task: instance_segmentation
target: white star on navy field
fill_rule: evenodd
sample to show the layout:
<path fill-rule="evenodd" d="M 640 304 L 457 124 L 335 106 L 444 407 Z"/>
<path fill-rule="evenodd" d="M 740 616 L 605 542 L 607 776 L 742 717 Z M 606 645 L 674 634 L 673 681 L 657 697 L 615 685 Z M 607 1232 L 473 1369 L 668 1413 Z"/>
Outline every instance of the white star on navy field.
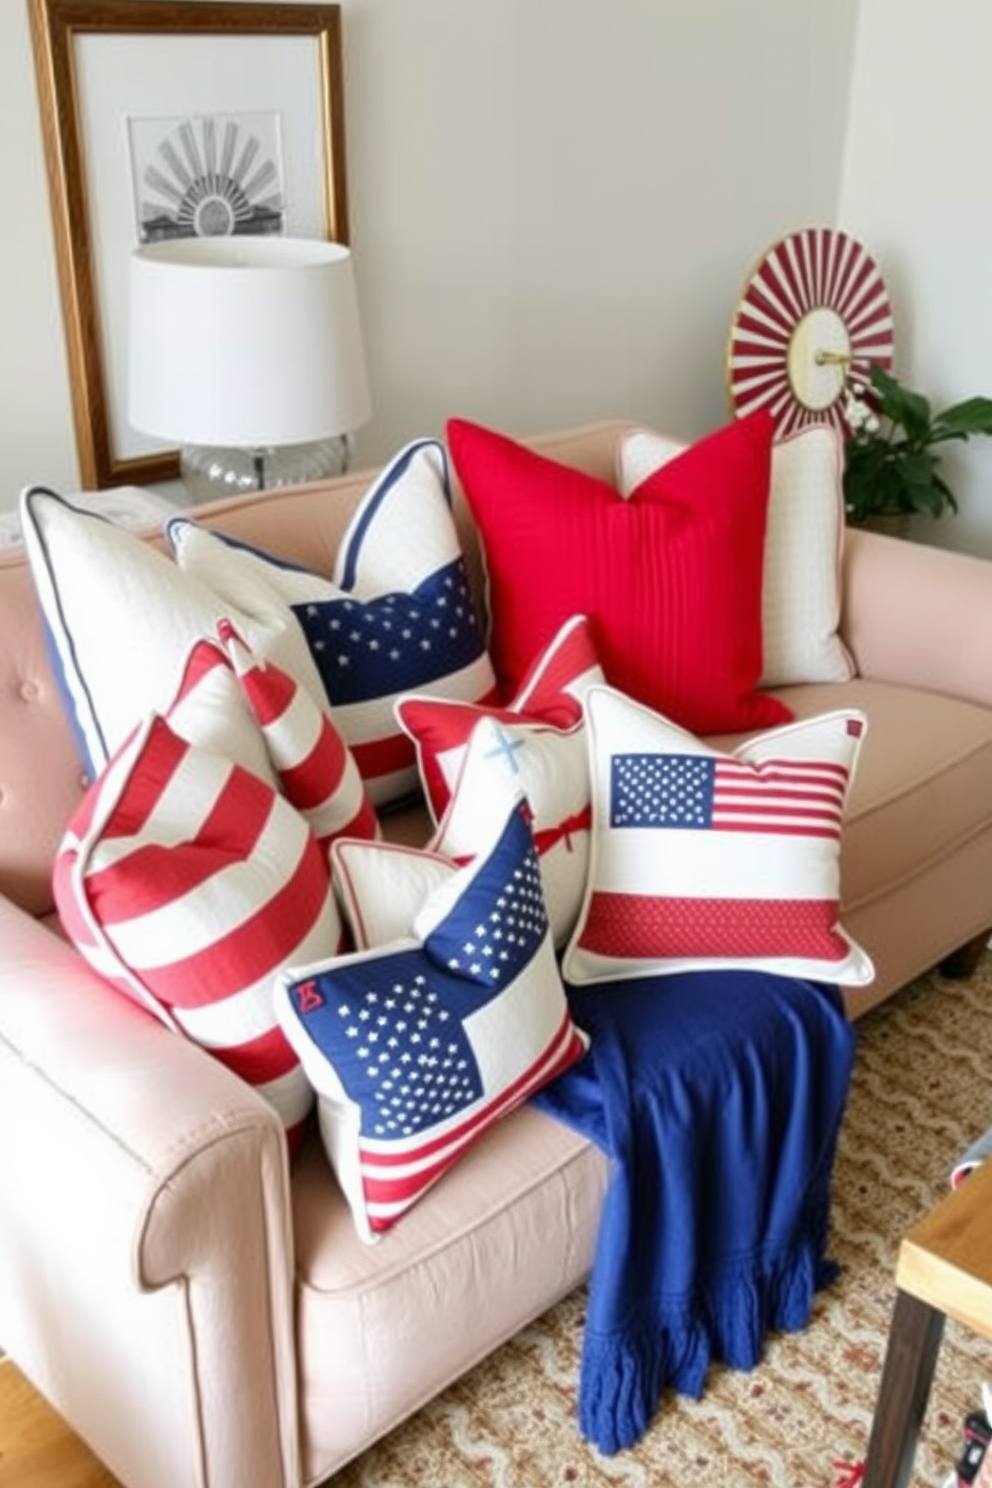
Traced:
<path fill-rule="evenodd" d="M 355 1041 L 355 1052 L 379 1113 L 372 1132 L 379 1136 L 412 1136 L 424 1127 L 449 1117 L 482 1094 L 475 1061 L 458 1019 L 441 1005 L 439 993 L 431 988 L 425 976 L 418 973 L 393 982 L 386 992 L 369 985 L 359 1001 L 340 1004 L 336 1013 L 344 1022 L 346 1035 Z"/>
<path fill-rule="evenodd" d="M 294 606 L 333 701 L 347 702 L 394 692 L 435 676 L 440 666 L 449 671 L 468 664 L 480 653 L 482 643 L 477 616 L 470 596 L 464 563 L 458 559 L 424 580 L 414 593 L 394 592 L 365 600 L 346 596 Z"/>
<path fill-rule="evenodd" d="M 547 920 L 539 864 L 535 854 L 530 853 L 510 873 L 490 912 L 479 920 L 464 934 L 460 954 L 449 956 L 447 964 L 452 971 L 466 973 L 477 981 L 484 977 L 493 985 L 511 980 L 534 953 L 546 934 Z"/>
<path fill-rule="evenodd" d="M 708 757 L 692 755 L 621 754 L 613 756 L 611 764 L 611 825 L 615 827 L 646 827 L 695 828 L 708 826 L 712 807 L 713 763 Z"/>

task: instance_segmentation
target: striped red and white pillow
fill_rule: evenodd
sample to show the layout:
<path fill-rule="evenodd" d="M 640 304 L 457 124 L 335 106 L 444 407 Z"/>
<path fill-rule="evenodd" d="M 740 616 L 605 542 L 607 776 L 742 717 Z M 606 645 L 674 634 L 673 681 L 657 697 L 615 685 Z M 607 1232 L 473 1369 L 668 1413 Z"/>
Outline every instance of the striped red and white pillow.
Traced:
<path fill-rule="evenodd" d="M 254 656 L 229 620 L 222 620 L 217 628 L 238 681 L 256 722 L 283 795 L 309 823 L 323 850 L 340 835 L 374 840 L 380 836 L 378 818 L 352 754 L 328 716 L 287 672 Z"/>
<path fill-rule="evenodd" d="M 54 868 L 54 895 L 64 927 L 86 959 L 110 983 L 223 1062 L 274 1104 L 295 1148 L 312 1101 L 309 1084 L 274 1014 L 274 976 L 285 966 L 341 952 L 342 926 L 332 891 L 328 865 L 307 822 L 268 782 L 248 769 L 181 738 L 164 718 L 154 714 L 126 741 L 82 799 L 61 842 Z"/>
<path fill-rule="evenodd" d="M 840 921 L 840 848 L 844 808 L 867 720 L 858 710 L 840 710 L 769 730 L 725 754 L 612 688 L 595 687 L 586 698 L 594 823 L 586 891 L 578 922 L 562 963 L 566 981 L 588 983 L 704 967 L 749 968 L 849 985 L 869 983 L 875 974 L 869 957 L 845 932 Z"/>
<path fill-rule="evenodd" d="M 431 849 L 461 864 L 469 863 L 491 837 L 505 785 L 525 792 L 540 864 L 543 887 L 555 945 L 561 947 L 569 937 L 581 904 L 585 884 L 591 816 L 589 775 L 582 700 L 589 687 L 603 681 L 588 621 L 583 615 L 569 619 L 531 669 L 516 697 L 506 708 L 486 708 L 415 695 L 399 699 L 396 716 L 416 744 L 421 775 L 432 809 L 440 817 Z"/>
<path fill-rule="evenodd" d="M 277 780 L 265 741 L 242 689 L 230 659 L 219 641 L 203 637 L 194 641 L 183 659 L 173 695 L 164 714 L 174 732 L 189 743 L 217 754 L 250 770 L 275 787 Z"/>

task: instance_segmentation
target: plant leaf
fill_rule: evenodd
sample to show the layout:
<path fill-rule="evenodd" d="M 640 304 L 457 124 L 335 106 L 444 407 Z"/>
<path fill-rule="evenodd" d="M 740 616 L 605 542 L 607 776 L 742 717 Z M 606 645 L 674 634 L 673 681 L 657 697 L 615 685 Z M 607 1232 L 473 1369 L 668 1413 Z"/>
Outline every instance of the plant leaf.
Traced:
<path fill-rule="evenodd" d="M 921 394 L 904 387 L 899 381 L 878 365 L 873 365 L 870 370 L 871 383 L 876 393 L 880 412 L 894 424 L 901 426 L 914 444 L 927 444 L 930 438 L 931 409 L 929 401 Z"/>
<path fill-rule="evenodd" d="M 952 438 L 966 439 L 973 434 L 992 435 L 992 400 L 984 397 L 974 397 L 958 403 L 940 412 L 935 419 L 932 438 L 936 441 Z"/>

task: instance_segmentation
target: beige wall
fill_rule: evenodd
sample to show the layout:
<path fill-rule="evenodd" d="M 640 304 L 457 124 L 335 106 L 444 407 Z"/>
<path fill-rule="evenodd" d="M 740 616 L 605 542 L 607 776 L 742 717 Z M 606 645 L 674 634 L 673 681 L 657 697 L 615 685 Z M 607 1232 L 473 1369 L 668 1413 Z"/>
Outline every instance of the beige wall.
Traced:
<path fill-rule="evenodd" d="M 30 479 L 70 485 L 78 479 L 39 123 L 29 42 L 26 0 L 0 0 L 0 97 L 3 101 L 3 127 L 0 131 L 0 178 L 4 183 L 6 210 L 0 241 L 0 510 L 15 503 L 19 487 Z"/>
<path fill-rule="evenodd" d="M 896 370 L 940 406 L 974 394 L 992 395 L 992 100 L 988 69 L 992 52 L 992 6 L 985 0 L 862 0 L 838 220 L 874 247 L 890 288 L 896 319 Z M 961 515 L 927 527 L 928 539 L 992 556 L 992 439 L 949 448 L 945 472 L 961 503 Z"/>
<path fill-rule="evenodd" d="M 726 418 L 725 357 L 729 321 L 746 272 L 772 239 L 799 226 L 835 220 L 858 0 L 818 5 L 786 0 L 473 0 L 347 0 L 343 9 L 352 227 L 376 412 L 359 440 L 358 459 L 381 459 L 412 434 L 437 431 L 457 412 L 519 433 L 619 413 L 691 436 Z M 24 0 L 0 0 L 0 94 L 5 100 L 2 162 L 7 201 L 0 297 L 0 508 L 14 503 L 20 485 L 35 478 L 71 488 L 77 479 Z"/>

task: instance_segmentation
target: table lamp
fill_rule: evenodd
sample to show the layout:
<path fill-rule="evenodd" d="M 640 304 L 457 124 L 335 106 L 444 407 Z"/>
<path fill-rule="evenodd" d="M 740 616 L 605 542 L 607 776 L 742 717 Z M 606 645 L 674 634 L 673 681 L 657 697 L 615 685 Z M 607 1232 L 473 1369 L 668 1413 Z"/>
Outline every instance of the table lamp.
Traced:
<path fill-rule="evenodd" d="M 180 445 L 180 472 L 194 501 L 333 476 L 347 469 L 351 432 L 367 420 L 371 410 L 350 249 L 334 242 L 284 237 L 236 236 L 220 238 L 194 237 L 138 247 L 131 256 L 129 420 L 136 429 Z"/>

